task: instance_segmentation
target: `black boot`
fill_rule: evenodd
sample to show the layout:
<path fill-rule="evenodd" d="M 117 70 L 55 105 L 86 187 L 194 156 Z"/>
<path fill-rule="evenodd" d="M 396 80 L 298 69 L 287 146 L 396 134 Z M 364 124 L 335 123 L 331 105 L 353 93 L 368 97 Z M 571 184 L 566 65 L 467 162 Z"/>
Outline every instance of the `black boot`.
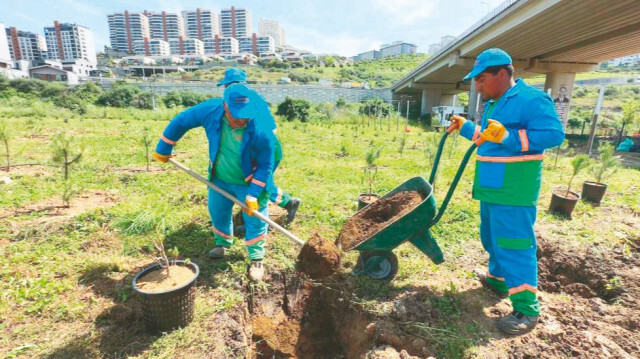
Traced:
<path fill-rule="evenodd" d="M 284 208 L 286 209 L 288 213 L 285 224 L 286 225 L 290 224 L 294 219 L 297 213 L 299 206 L 301 202 L 301 199 L 294 197 L 287 203 L 287 204 Z"/>

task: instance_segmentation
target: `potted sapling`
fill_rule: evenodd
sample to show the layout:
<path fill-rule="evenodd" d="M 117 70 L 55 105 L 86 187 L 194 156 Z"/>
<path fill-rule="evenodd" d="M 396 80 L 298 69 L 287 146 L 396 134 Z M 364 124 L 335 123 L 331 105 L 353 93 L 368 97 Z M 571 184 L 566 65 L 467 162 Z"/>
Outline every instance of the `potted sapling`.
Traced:
<path fill-rule="evenodd" d="M 363 169 L 363 182 L 366 182 L 368 185 L 368 193 L 363 193 L 358 196 L 358 210 L 359 210 L 376 201 L 380 196 L 374 193 L 374 189 L 375 181 L 378 171 L 378 167 L 376 162 L 380 155 L 382 147 L 372 147 L 366 154 L 365 159 L 366 161 L 366 165 Z"/>
<path fill-rule="evenodd" d="M 580 195 L 571 191 L 571 184 L 576 175 L 589 165 L 589 159 L 588 155 L 583 154 L 575 157 L 571 162 L 573 170 L 568 185 L 566 189 L 560 188 L 553 189 L 549 211 L 564 214 L 570 218 L 576 204 L 580 198 Z"/>
<path fill-rule="evenodd" d="M 178 252 L 176 247 L 166 252 L 162 241 L 155 241 L 154 245 L 157 251 L 156 263 L 144 269 L 135 276 L 132 283 L 133 290 L 138 296 L 142 305 L 143 321 L 148 332 L 154 334 L 171 331 L 178 328 L 187 326 L 193 319 L 194 312 L 195 290 L 194 286 L 199 273 L 199 267 L 188 260 L 177 260 Z"/>
<path fill-rule="evenodd" d="M 586 201 L 590 202 L 595 206 L 599 206 L 607 188 L 606 184 L 602 183 L 603 178 L 605 178 L 611 175 L 617 171 L 616 167 L 619 165 L 619 156 L 614 156 L 615 147 L 608 143 L 604 142 L 598 146 L 599 158 L 594 166 L 590 167 L 590 172 L 595 176 L 595 182 L 591 181 L 584 181 L 582 189 L 582 198 Z"/>

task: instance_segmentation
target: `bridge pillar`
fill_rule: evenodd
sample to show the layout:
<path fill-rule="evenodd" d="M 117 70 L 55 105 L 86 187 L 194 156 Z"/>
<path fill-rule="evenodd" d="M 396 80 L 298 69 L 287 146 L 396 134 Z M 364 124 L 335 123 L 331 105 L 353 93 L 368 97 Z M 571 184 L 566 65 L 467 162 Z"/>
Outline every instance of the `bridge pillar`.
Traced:
<path fill-rule="evenodd" d="M 476 90 L 475 85 L 475 79 L 472 79 L 470 87 L 469 95 L 468 108 L 468 119 L 478 124 L 479 119 L 481 115 L 480 111 L 480 107 L 482 99 L 480 98 L 479 94 Z"/>
<path fill-rule="evenodd" d="M 422 89 L 421 106 L 421 115 L 427 114 L 431 113 L 432 107 L 439 106 L 441 101 L 442 89 Z"/>
<path fill-rule="evenodd" d="M 570 102 L 576 74 L 568 72 L 552 72 L 547 73 L 544 88 L 547 93 L 551 88 L 551 96 L 559 116 L 566 129 L 570 107 Z"/>

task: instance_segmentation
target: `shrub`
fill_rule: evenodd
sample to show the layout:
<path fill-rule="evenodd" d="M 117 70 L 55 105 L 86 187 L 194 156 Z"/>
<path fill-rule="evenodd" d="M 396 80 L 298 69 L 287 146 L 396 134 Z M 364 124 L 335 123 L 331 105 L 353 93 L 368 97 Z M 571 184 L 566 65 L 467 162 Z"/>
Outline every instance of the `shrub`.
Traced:
<path fill-rule="evenodd" d="M 133 107 L 143 109 L 153 109 L 153 94 L 148 91 L 144 91 L 137 87 L 119 82 L 116 82 L 112 88 L 104 92 L 97 98 L 96 103 L 97 105 L 117 107 Z"/>
<path fill-rule="evenodd" d="M 365 101 L 360 109 L 360 114 L 372 116 L 380 116 L 385 117 L 389 115 L 393 110 L 393 106 L 379 98 L 373 98 Z"/>
<path fill-rule="evenodd" d="M 86 102 L 80 97 L 75 94 L 71 91 L 65 91 L 52 99 L 52 102 L 57 106 L 69 109 L 80 114 L 85 114 L 87 111 Z"/>
<path fill-rule="evenodd" d="M 286 97 L 285 101 L 278 105 L 276 114 L 284 117 L 288 121 L 300 120 L 302 122 L 307 122 L 309 118 L 309 112 L 311 105 L 309 101 L 304 99 L 294 99 Z"/>
<path fill-rule="evenodd" d="M 167 108 L 171 108 L 182 105 L 182 96 L 180 92 L 176 91 L 171 91 L 164 96 L 163 102 Z"/>

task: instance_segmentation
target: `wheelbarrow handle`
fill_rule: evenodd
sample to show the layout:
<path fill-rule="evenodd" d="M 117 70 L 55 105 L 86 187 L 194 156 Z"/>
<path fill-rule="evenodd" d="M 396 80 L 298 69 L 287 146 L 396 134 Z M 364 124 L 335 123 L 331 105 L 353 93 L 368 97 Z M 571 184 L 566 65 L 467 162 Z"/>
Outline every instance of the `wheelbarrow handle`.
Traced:
<path fill-rule="evenodd" d="M 430 227 L 436 224 L 440 219 L 444 213 L 461 177 L 472 154 L 479 145 L 480 144 L 484 143 L 484 140 L 480 141 L 474 141 L 466 152 L 446 195 L 436 215 L 429 224 L 429 228 Z M 446 137 L 446 133 L 441 142 L 443 144 Z"/>
<path fill-rule="evenodd" d="M 196 179 L 205 184 L 211 189 L 225 197 L 241 207 L 244 210 L 248 210 L 247 205 L 221 188 L 212 183 L 180 162 L 170 157 L 169 161 L 178 168 L 189 174 Z M 297 244 L 302 246 L 306 243 L 296 236 L 273 221 L 268 217 L 257 211 L 253 211 L 253 215 L 277 230 Z"/>

